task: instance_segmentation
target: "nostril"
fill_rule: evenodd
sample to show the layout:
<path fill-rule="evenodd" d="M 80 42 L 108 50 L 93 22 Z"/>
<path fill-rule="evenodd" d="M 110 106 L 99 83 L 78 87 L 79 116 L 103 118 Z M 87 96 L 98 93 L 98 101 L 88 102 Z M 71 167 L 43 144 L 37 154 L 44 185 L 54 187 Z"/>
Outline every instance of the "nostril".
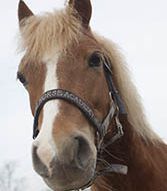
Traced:
<path fill-rule="evenodd" d="M 37 151 L 38 147 L 34 146 L 33 145 L 32 151 L 32 155 L 33 165 L 36 172 L 43 177 L 46 178 L 50 177 L 50 174 L 47 168 L 41 161 L 37 153 Z"/>
<path fill-rule="evenodd" d="M 91 151 L 90 146 L 88 142 L 84 137 L 80 136 L 76 137 L 75 138 L 75 139 L 77 143 L 77 147 L 76 152 L 75 161 L 78 167 L 83 169 L 84 168 L 89 164 L 90 155 Z"/>

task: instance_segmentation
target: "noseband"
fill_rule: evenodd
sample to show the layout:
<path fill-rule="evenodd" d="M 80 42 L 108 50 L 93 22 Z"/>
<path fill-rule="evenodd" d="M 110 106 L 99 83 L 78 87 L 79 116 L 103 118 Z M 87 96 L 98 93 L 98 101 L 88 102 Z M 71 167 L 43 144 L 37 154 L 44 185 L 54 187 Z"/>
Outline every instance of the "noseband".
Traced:
<path fill-rule="evenodd" d="M 71 92 L 63 89 L 56 89 L 50 90 L 44 93 L 41 97 L 37 103 L 34 116 L 33 133 L 33 140 L 37 137 L 39 132 L 38 128 L 38 124 L 39 116 L 41 111 L 44 106 L 48 101 L 58 99 L 63 100 L 73 105 L 79 109 L 83 114 L 85 117 L 94 128 L 97 135 L 98 142 L 97 147 L 98 153 L 102 148 L 102 143 L 105 136 L 108 132 L 109 126 L 112 120 L 114 119 L 115 121 L 117 131 L 116 133 L 110 140 L 105 147 L 119 139 L 124 135 L 123 129 L 119 119 L 119 115 L 122 114 L 127 115 L 126 110 L 123 102 L 114 84 L 113 79 L 112 72 L 110 67 L 106 59 L 105 60 L 103 64 L 103 68 L 107 84 L 108 84 L 109 93 L 110 99 L 110 108 L 107 115 L 105 117 L 102 121 L 97 118 L 91 108 L 83 99 Z M 104 175 L 104 173 L 110 172 L 114 172 L 123 174 L 127 174 L 127 167 L 124 165 L 111 164 L 111 166 L 96 173 L 90 182 L 86 185 L 79 189 L 84 189 L 91 185 L 97 176 Z"/>

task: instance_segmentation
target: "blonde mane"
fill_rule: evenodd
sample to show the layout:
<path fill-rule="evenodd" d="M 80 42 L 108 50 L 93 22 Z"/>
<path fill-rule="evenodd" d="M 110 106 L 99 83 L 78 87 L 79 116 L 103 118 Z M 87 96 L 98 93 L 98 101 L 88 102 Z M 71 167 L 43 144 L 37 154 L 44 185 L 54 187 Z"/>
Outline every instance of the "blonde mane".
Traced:
<path fill-rule="evenodd" d="M 26 55 L 32 60 L 38 60 L 43 58 L 47 54 L 51 54 L 56 51 L 66 51 L 70 44 L 74 43 L 78 41 L 82 34 L 82 28 L 81 23 L 79 19 L 75 17 L 74 12 L 69 6 L 65 10 L 57 11 L 40 16 L 33 16 L 28 19 L 24 20 L 21 27 L 21 35 L 22 49 L 28 53 Z M 151 140 L 153 143 L 161 139 L 151 129 L 149 124 L 143 112 L 142 103 L 141 105 L 140 98 L 135 87 L 132 82 L 130 78 L 129 72 L 123 60 L 114 43 L 110 42 L 104 38 L 94 34 L 95 39 L 99 42 L 104 49 L 112 60 L 112 67 L 114 71 L 115 78 L 117 85 L 119 91 L 125 103 L 127 109 L 129 121 L 133 126 L 135 131 L 146 140 Z M 55 51 L 55 47 L 59 47 L 59 49 Z"/>
<path fill-rule="evenodd" d="M 95 37 L 99 43 L 101 43 L 105 50 L 109 56 L 112 62 L 112 65 L 113 71 L 117 85 L 117 87 L 124 101 L 127 110 L 128 116 L 129 121 L 134 128 L 138 135 L 142 136 L 146 141 L 150 139 L 153 143 L 161 140 L 157 134 L 150 128 L 150 124 L 149 124 L 143 111 L 144 111 L 141 101 L 140 102 L 141 99 L 131 79 L 130 73 L 124 60 L 123 57 L 118 50 L 117 46 L 112 42 L 105 38 L 97 35 L 95 35 Z"/>
<path fill-rule="evenodd" d="M 62 52 L 66 51 L 70 44 L 73 43 L 78 42 L 78 40 L 81 34 L 81 28 L 82 28 L 80 20 L 77 18 L 75 16 L 74 10 L 70 7 L 69 6 L 64 10 L 57 10 L 52 13 L 46 13 L 45 15 L 39 16 L 32 16 L 29 18 L 22 21 L 21 26 L 21 41 L 20 46 L 22 51 L 26 51 L 28 53 L 26 54 L 30 59 L 37 60 L 41 59 L 46 55 L 48 55 L 56 51 L 60 51 Z M 58 48 L 58 50 L 55 50 L 55 48 Z"/>

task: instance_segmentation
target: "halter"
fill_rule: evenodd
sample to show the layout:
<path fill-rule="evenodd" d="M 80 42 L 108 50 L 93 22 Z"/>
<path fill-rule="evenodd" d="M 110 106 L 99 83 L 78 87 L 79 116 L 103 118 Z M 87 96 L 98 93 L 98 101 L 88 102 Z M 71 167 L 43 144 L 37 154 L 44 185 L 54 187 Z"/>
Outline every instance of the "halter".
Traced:
<path fill-rule="evenodd" d="M 83 114 L 85 117 L 94 128 L 97 135 L 98 141 L 97 148 L 98 152 L 103 148 L 113 143 L 119 139 L 124 135 L 122 124 L 120 122 L 119 118 L 119 114 L 123 114 L 126 115 L 127 113 L 123 102 L 114 84 L 113 79 L 112 72 L 110 67 L 106 59 L 103 63 L 103 68 L 107 84 L 108 84 L 109 93 L 110 99 L 110 108 L 107 115 L 106 116 L 102 121 L 97 118 L 91 108 L 84 100 L 73 93 L 69 91 L 62 89 L 56 89 L 50 90 L 44 93 L 41 97 L 37 103 L 34 116 L 33 133 L 33 140 L 37 137 L 39 132 L 38 127 L 38 121 L 40 113 L 42 109 L 47 102 L 51 100 L 60 99 L 65 101 L 73 105 L 79 109 Z M 123 174 L 127 174 L 127 166 L 123 165 L 115 164 L 111 164 L 109 167 L 95 173 L 94 177 L 85 185 L 79 189 L 84 189 L 92 185 L 97 176 L 100 176 L 105 174 L 106 173 L 113 172 Z M 107 145 L 103 146 L 102 145 L 103 140 L 105 136 L 108 132 L 109 126 L 111 122 L 114 118 L 116 126 L 117 132 L 113 137 L 112 137 Z"/>

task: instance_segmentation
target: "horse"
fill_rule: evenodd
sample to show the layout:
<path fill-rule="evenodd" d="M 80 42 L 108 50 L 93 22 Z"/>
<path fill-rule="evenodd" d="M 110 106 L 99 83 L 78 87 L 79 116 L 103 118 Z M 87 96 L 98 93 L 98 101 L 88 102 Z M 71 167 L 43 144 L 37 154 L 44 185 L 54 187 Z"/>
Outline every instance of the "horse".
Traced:
<path fill-rule="evenodd" d="M 33 166 L 35 170 L 52 190 L 60 191 L 79 190 L 89 187 L 93 191 L 105 191 L 109 190 L 126 191 L 167 191 L 167 146 L 161 139 L 151 128 L 145 116 L 141 102 L 135 86 L 132 81 L 126 64 L 123 59 L 115 44 L 104 37 L 96 34 L 91 30 L 90 23 L 92 12 L 92 6 L 90 0 L 69 0 L 64 9 L 55 11 L 41 15 L 35 15 L 24 2 L 20 0 L 18 10 L 21 45 L 24 55 L 18 67 L 17 77 L 27 90 L 29 95 L 32 114 L 34 118 L 32 153 Z"/>

